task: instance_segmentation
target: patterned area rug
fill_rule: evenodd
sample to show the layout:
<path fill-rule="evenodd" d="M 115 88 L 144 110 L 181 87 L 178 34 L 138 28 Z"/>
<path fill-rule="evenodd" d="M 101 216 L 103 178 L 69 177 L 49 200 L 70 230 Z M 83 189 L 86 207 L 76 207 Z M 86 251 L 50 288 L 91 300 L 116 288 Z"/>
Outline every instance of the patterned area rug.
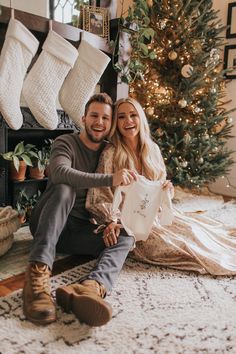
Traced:
<path fill-rule="evenodd" d="M 220 353 L 236 353 L 236 277 L 221 277 L 217 278 L 161 268 L 139 263 L 128 260 L 111 295 L 107 295 L 107 301 L 113 305 L 113 318 L 107 325 L 97 328 L 93 328 L 81 323 L 71 314 L 63 313 L 58 307 L 58 321 L 46 327 L 36 326 L 25 320 L 22 311 L 21 290 L 0 300 L 0 315 L 1 319 L 0 334 L 0 353 L 5 354 L 59 354 L 84 354 L 97 353 L 120 354 L 143 354 L 156 353 L 160 354 L 195 353 L 207 354 Z M 54 289 L 58 286 L 75 282 L 83 274 L 88 272 L 94 262 L 90 262 L 72 269 L 52 278 L 52 285 Z"/>

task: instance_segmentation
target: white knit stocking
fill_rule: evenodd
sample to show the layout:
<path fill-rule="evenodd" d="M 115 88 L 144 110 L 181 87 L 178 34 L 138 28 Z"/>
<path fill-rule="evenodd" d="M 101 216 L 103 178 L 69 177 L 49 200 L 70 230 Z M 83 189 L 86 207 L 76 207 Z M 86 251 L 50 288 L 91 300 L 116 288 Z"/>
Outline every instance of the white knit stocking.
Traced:
<path fill-rule="evenodd" d="M 23 120 L 20 108 L 20 98 L 24 77 L 33 57 L 36 53 L 39 42 L 25 26 L 16 19 L 11 19 L 8 26 L 5 39 L 0 58 L 0 110 L 9 127 L 16 130 L 22 126 Z"/>
<path fill-rule="evenodd" d="M 65 111 L 75 123 L 78 127 L 81 123 L 81 118 L 84 114 L 85 105 L 89 98 L 93 94 L 96 85 L 109 62 L 110 58 L 101 51 L 92 46 L 86 41 L 82 40 L 78 50 L 79 55 L 72 70 L 70 72 L 64 82 L 59 94 L 59 100 L 62 107 Z"/>
<path fill-rule="evenodd" d="M 28 105 L 36 120 L 44 127 L 51 130 L 56 129 L 58 122 L 58 116 L 56 108 L 56 103 L 59 91 L 67 74 L 73 66 L 78 54 L 77 50 L 66 40 L 53 31 L 50 31 L 43 45 L 43 49 L 38 59 L 31 70 L 26 79 L 23 86 L 23 95 Z"/>

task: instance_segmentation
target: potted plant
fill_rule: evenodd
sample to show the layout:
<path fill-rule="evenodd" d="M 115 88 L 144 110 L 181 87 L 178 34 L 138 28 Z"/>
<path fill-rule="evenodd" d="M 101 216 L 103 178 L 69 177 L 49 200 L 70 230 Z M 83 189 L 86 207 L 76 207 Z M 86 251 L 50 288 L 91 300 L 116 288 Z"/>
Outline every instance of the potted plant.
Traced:
<path fill-rule="evenodd" d="M 36 154 L 37 155 L 32 158 L 32 166 L 29 167 L 29 174 L 32 179 L 43 179 L 44 177 L 44 173 L 47 163 L 46 155 L 45 154 L 43 150 L 37 150 Z"/>
<path fill-rule="evenodd" d="M 7 153 L 2 153 L 1 156 L 6 160 L 10 161 L 10 178 L 11 180 L 22 181 L 25 179 L 25 175 L 27 166 L 32 166 L 32 157 L 38 156 L 37 155 L 35 151 L 36 151 L 35 145 L 29 144 L 24 145 L 24 141 L 22 141 L 16 145 L 13 151 L 5 152 Z"/>
<path fill-rule="evenodd" d="M 33 208 L 36 204 L 41 194 L 40 190 L 37 191 L 37 193 L 30 197 L 26 194 L 25 190 L 20 190 L 22 191 L 19 191 L 17 200 L 16 204 L 16 208 L 18 212 L 19 216 L 18 216 L 21 223 L 22 224 L 29 220 L 31 213 L 31 212 Z"/>

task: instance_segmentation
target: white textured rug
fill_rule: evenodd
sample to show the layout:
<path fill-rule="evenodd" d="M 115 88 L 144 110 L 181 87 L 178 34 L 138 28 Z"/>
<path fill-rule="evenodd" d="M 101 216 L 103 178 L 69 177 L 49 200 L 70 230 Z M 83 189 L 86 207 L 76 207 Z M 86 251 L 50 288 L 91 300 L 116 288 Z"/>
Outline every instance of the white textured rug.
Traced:
<path fill-rule="evenodd" d="M 97 328 L 92 328 L 80 323 L 73 315 L 64 313 L 58 307 L 58 321 L 46 327 L 36 326 L 25 320 L 22 312 L 21 291 L 0 300 L 0 353 L 5 354 L 90 354 L 97 353 L 120 354 L 146 354 L 150 353 L 171 354 L 184 353 L 188 354 L 197 353 L 205 354 L 220 353 L 236 353 L 236 278 L 230 277 L 224 277 L 216 278 L 160 268 L 138 263 L 128 260 L 111 295 L 106 298 L 113 305 L 113 318 L 107 325 Z M 66 272 L 52 279 L 53 287 L 74 282 L 85 272 L 89 270 L 93 263 L 91 262 Z"/>

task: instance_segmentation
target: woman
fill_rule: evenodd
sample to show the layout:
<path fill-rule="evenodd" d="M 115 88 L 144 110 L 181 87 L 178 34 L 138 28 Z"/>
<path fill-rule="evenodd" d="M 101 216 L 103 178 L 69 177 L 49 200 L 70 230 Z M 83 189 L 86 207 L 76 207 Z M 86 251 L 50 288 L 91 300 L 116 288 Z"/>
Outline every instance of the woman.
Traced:
<path fill-rule="evenodd" d="M 236 274 L 236 238 L 229 234 L 221 223 L 199 215 L 187 213 L 181 213 L 174 208 L 174 220 L 171 226 L 154 225 L 147 241 L 138 241 L 130 256 L 136 260 L 183 270 L 196 271 L 202 274 L 208 273 L 216 275 Z M 114 120 L 110 136 L 111 144 L 106 148 L 100 158 L 97 173 L 111 173 L 122 168 L 129 168 L 151 180 L 163 180 L 163 188 L 169 188 L 173 194 L 173 187 L 170 181 L 166 181 L 166 171 L 164 162 L 157 144 L 152 141 L 148 124 L 144 111 L 138 102 L 130 98 L 118 100 L 115 105 Z M 118 223 L 112 221 L 112 203 L 114 191 L 112 188 L 95 188 L 88 191 L 86 206 L 98 223 L 107 225 L 104 230 L 104 242 L 108 248 L 116 243 L 120 228 Z"/>

